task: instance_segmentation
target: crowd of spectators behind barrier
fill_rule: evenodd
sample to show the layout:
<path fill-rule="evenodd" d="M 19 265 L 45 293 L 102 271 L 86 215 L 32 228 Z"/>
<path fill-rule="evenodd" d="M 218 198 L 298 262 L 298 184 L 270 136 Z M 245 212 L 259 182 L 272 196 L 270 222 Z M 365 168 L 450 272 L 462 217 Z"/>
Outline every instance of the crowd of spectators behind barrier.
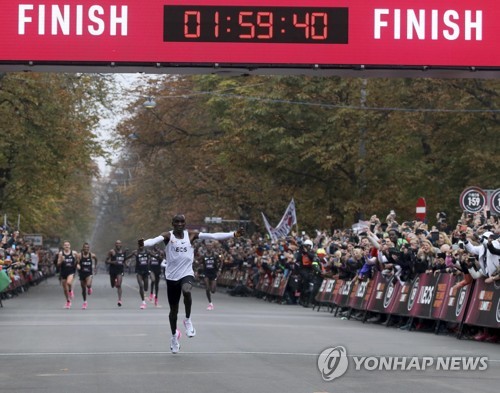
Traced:
<path fill-rule="evenodd" d="M 277 276 L 289 278 L 283 298 L 279 300 L 284 304 L 311 306 L 324 278 L 365 281 L 371 279 L 375 271 L 402 283 L 411 280 L 420 274 L 436 274 L 443 272 L 461 276 L 457 286 L 466 286 L 479 277 L 485 277 L 487 283 L 500 280 L 500 244 L 498 240 L 500 232 L 500 223 L 497 216 L 487 217 L 484 213 L 472 214 L 464 213 L 456 225 L 450 226 L 444 213 L 437 213 L 435 225 L 417 221 L 398 221 L 395 211 L 391 211 L 383 221 L 375 215 L 367 222 L 360 222 L 347 229 L 317 230 L 312 234 L 293 232 L 285 238 L 272 242 L 267 235 L 256 233 L 249 237 L 212 243 L 219 260 L 220 274 L 230 271 L 237 277 L 235 287 L 229 289 L 229 294 L 237 296 L 264 296 L 256 291 L 257 284 L 263 276 L 273 281 Z M 6 271 L 12 282 L 8 289 L 0 293 L 1 298 L 11 297 L 26 290 L 43 279 L 55 274 L 54 255 L 51 250 L 24 241 L 18 232 L 3 228 L 0 252 L 0 268 Z M 196 242 L 195 247 L 197 278 L 203 278 L 202 260 L 207 248 L 205 242 Z M 478 250 L 482 244 L 494 258 L 479 260 Z M 495 340 L 498 332 L 482 331 L 476 338 Z M 380 320 L 380 315 L 373 318 Z"/>
<path fill-rule="evenodd" d="M 395 211 L 391 211 L 382 221 L 375 215 L 367 222 L 360 222 L 347 229 L 317 231 L 313 234 L 293 232 L 287 237 L 272 242 L 266 235 L 257 234 L 245 239 L 235 239 L 215 245 L 220 259 L 220 274 L 230 271 L 237 276 L 237 285 L 228 291 L 230 295 L 251 296 L 265 296 L 254 289 L 264 275 L 272 282 L 278 276 L 289 277 L 283 298 L 279 300 L 284 304 L 294 304 L 310 307 L 324 278 L 361 281 L 369 280 L 377 270 L 387 277 L 402 283 L 412 280 L 419 274 L 436 274 L 443 272 L 461 276 L 457 287 L 467 286 L 475 279 L 485 276 L 486 282 L 492 282 L 500 279 L 500 268 L 499 264 L 500 244 L 497 239 L 500 233 L 499 217 L 487 216 L 483 213 L 473 214 L 464 213 L 456 225 L 449 224 L 445 213 L 438 213 L 434 225 L 417 221 L 398 221 Z M 481 340 L 496 341 L 498 332 L 481 331 L 474 337 Z M 477 250 L 484 245 L 494 257 L 480 260 Z M 198 243 L 196 252 L 201 262 L 205 250 L 204 243 Z M 374 315 L 370 321 L 380 322 L 384 316 Z M 401 320 L 398 326 L 408 329 L 407 320 Z M 201 263 L 197 274 L 202 275 Z M 425 321 L 416 322 L 425 327 Z"/>
<path fill-rule="evenodd" d="M 0 300 L 10 298 L 28 290 L 30 286 L 35 285 L 46 278 L 55 274 L 55 268 L 53 262 L 54 255 L 51 250 L 38 246 L 34 246 L 31 241 L 25 241 L 18 231 L 14 230 L 7 226 L 1 226 L 2 236 L 0 244 L 0 271 L 4 271 L 11 282 L 9 286 L 0 292 Z"/>

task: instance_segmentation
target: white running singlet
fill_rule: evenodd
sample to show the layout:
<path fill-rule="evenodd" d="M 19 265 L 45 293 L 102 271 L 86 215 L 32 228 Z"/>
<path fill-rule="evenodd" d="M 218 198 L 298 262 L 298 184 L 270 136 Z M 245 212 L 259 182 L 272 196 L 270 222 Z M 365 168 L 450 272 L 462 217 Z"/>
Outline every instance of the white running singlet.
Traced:
<path fill-rule="evenodd" d="M 167 262 L 165 270 L 165 276 L 167 280 L 177 281 L 189 275 L 194 276 L 193 266 L 194 256 L 194 249 L 191 244 L 188 231 L 184 229 L 184 237 L 181 239 L 176 238 L 172 231 L 170 231 L 170 240 L 166 246 L 165 253 L 166 251 L 166 260 Z"/>

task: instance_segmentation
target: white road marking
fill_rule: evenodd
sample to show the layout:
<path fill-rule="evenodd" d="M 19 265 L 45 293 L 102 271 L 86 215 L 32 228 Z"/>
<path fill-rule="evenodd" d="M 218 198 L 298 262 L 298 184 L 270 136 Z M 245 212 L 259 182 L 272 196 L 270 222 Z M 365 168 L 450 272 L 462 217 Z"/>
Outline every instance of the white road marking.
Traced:
<path fill-rule="evenodd" d="M 168 351 L 118 351 L 116 352 L 50 352 L 0 353 L 0 357 L 16 357 L 59 356 L 113 356 L 136 355 L 159 355 L 172 354 Z M 183 355 L 237 355 L 282 356 L 293 356 L 316 357 L 320 356 L 316 353 L 309 353 L 277 352 L 247 351 L 221 351 L 217 352 L 213 351 L 188 351 L 180 353 Z M 367 355 L 348 354 L 347 357 L 352 357 L 367 356 Z M 500 359 L 488 359 L 488 362 L 500 362 Z M 379 355 L 374 357 L 387 356 L 385 355 Z"/>
<path fill-rule="evenodd" d="M 177 370 L 173 371 L 167 371 L 163 370 L 156 372 L 146 372 L 142 370 L 138 373 L 141 375 L 169 375 L 167 374 L 175 375 L 180 375 L 178 374 L 187 375 L 196 375 L 219 374 L 223 374 L 227 372 L 215 371 L 181 371 Z M 108 375 L 112 375 L 116 376 L 118 374 L 114 371 L 111 373 L 104 372 L 100 373 L 54 373 L 36 374 L 37 377 L 65 377 L 72 376 L 70 377 L 79 376 L 87 376 Z M 126 375 L 130 375 L 130 371 L 127 371 Z"/>
<path fill-rule="evenodd" d="M 148 352 L 142 351 L 121 351 L 117 352 L 36 352 L 14 353 L 0 353 L 1 358 L 11 356 L 16 357 L 20 357 L 24 356 L 28 357 L 45 356 L 112 356 L 135 355 L 158 355 L 171 354 L 171 351 L 152 351 Z M 196 352 L 182 352 L 182 355 L 258 355 L 281 356 L 319 356 L 315 353 L 299 353 L 277 352 L 248 352 L 244 351 L 240 352 L 232 351 L 210 352 Z"/>

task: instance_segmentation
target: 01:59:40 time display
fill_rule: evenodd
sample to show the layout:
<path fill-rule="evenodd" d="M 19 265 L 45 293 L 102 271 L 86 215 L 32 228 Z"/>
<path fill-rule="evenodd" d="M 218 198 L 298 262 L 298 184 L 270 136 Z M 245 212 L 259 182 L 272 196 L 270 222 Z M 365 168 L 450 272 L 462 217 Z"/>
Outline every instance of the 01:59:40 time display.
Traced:
<path fill-rule="evenodd" d="M 164 42 L 250 42 L 348 44 L 348 9 L 340 7 L 323 8 L 301 7 L 274 7 L 208 6 L 164 6 Z"/>

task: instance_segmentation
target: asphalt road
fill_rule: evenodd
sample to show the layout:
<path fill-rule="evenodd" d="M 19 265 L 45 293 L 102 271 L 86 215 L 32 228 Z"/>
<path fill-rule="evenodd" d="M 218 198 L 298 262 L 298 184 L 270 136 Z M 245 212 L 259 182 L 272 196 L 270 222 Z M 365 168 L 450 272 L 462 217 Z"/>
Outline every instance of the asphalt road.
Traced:
<path fill-rule="evenodd" d="M 77 288 L 72 309 L 65 311 L 62 289 L 54 277 L 15 298 L 4 301 L 4 308 L 0 310 L 0 392 L 41 392 L 60 393 L 197 392 L 267 393 L 366 392 L 497 392 L 500 384 L 500 345 L 474 342 L 428 333 L 412 332 L 337 318 L 325 311 L 317 312 L 297 306 L 284 306 L 253 298 L 233 298 L 224 293 L 214 294 L 215 311 L 207 311 L 204 290 L 194 288 L 193 322 L 197 330 L 197 336 L 189 339 L 183 334 L 180 354 L 170 354 L 169 345 L 168 312 L 165 283 L 160 287 L 160 306 L 156 308 L 149 303 L 147 309 L 141 311 L 137 285 L 133 274 L 124 278 L 124 306 L 118 309 L 116 291 L 110 288 L 108 275 L 97 275 L 94 281 L 94 292 L 89 298 L 89 309 L 81 310 L 81 294 Z M 482 371 L 444 371 L 431 367 L 421 370 L 400 371 L 370 370 L 378 359 L 386 356 L 432 358 L 435 362 L 439 356 L 470 357 L 488 357 L 487 369 Z M 318 367 L 319 354 L 326 349 L 342 345 L 347 350 L 348 368 L 345 374 L 331 381 L 324 381 Z M 355 360 L 361 356 L 374 357 L 357 371 Z"/>

